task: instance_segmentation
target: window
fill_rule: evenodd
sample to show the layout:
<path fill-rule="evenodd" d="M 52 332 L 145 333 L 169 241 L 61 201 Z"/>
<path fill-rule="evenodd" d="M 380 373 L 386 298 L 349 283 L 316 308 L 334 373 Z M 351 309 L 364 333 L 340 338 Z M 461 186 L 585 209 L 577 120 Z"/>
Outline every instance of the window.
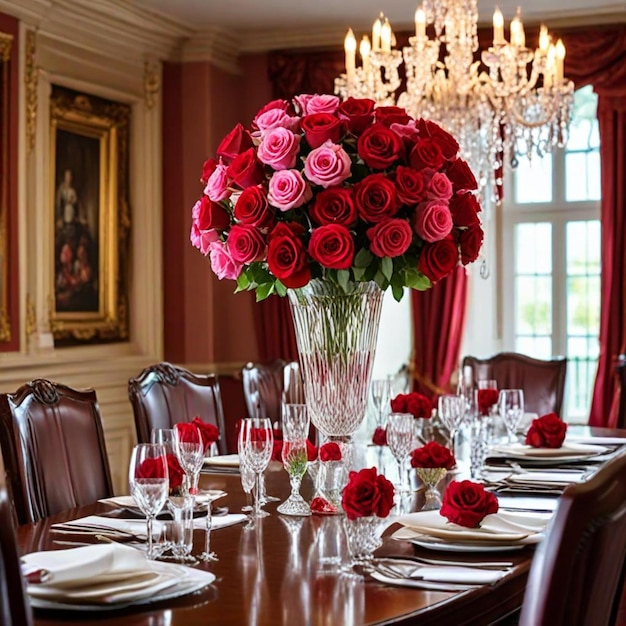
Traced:
<path fill-rule="evenodd" d="M 512 255 L 504 254 L 503 280 L 504 348 L 543 358 L 563 354 L 568 357 L 568 368 L 564 417 L 572 421 L 586 421 L 589 411 L 598 355 L 599 312 L 600 308 L 600 202 L 601 198 L 599 136 L 596 114 L 597 98 L 589 86 L 576 91 L 569 139 L 565 149 L 557 149 L 543 158 L 521 159 L 518 167 L 508 179 L 504 208 L 504 250 L 514 250 Z"/>

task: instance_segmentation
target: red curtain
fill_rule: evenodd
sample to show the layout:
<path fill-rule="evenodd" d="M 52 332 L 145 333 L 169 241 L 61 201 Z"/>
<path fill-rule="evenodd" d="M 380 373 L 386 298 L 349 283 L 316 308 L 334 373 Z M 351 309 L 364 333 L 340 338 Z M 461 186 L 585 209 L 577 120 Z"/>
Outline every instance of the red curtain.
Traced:
<path fill-rule="evenodd" d="M 466 306 L 468 277 L 465 267 L 457 267 L 453 273 L 440 281 L 428 291 L 412 291 L 413 341 L 413 351 L 411 367 L 414 382 L 413 389 L 428 396 L 438 395 L 445 391 L 451 376 L 458 364 L 464 325 Z"/>
<path fill-rule="evenodd" d="M 298 361 L 298 355 L 295 334 L 288 298 L 274 295 L 255 305 L 255 326 L 260 362 L 269 362 L 279 359 L 290 361 Z"/>

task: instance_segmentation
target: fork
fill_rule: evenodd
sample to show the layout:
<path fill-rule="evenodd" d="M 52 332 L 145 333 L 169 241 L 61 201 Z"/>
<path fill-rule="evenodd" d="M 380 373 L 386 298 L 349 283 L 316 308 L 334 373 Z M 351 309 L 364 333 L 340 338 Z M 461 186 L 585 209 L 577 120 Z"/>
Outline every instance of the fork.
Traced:
<path fill-rule="evenodd" d="M 426 565 L 441 566 L 455 566 L 491 570 L 505 570 L 514 566 L 513 562 L 508 561 L 490 562 L 482 562 L 460 561 L 436 559 L 408 555 L 409 556 L 391 556 L 379 558 L 376 562 L 386 561 L 408 561 Z"/>

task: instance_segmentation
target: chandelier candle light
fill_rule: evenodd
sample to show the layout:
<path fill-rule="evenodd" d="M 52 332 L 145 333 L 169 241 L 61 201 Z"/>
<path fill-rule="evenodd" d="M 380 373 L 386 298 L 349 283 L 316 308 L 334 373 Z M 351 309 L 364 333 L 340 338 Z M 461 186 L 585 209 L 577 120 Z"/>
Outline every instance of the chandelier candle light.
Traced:
<path fill-rule="evenodd" d="M 357 41 L 351 28 L 345 39 L 346 72 L 335 79 L 335 92 L 342 97 L 370 98 L 380 106 L 399 105 L 414 117 L 429 119 L 438 123 L 455 136 L 461 146 L 462 154 L 478 177 L 483 198 L 487 200 L 487 190 L 491 190 L 491 201 L 499 202 L 503 164 L 517 165 L 519 156 L 543 155 L 555 146 L 565 145 L 573 100 L 574 83 L 564 77 L 565 47 L 560 39 L 553 44 L 546 26 L 541 26 L 538 49 L 527 48 L 524 28 L 519 9 L 510 24 L 510 41 L 506 41 L 504 16 L 497 7 L 493 17 L 493 44 L 481 53 L 479 61 L 473 55 L 478 49 L 477 23 L 478 19 L 477 0 L 425 0 L 417 9 L 415 15 L 415 34 L 401 51 L 393 49 L 395 38 L 389 21 L 383 15 L 373 23 L 371 43 L 367 35 L 362 38 L 359 48 L 361 67 L 356 66 Z M 398 93 L 402 82 L 399 69 L 403 61 L 406 78 L 406 91 Z M 430 24 L 434 32 L 435 38 L 429 38 Z"/>

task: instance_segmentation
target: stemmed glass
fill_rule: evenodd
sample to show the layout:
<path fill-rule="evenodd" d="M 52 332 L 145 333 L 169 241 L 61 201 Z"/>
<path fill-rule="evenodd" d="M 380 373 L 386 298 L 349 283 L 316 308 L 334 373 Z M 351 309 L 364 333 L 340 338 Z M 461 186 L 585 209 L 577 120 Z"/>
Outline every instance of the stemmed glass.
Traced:
<path fill-rule="evenodd" d="M 204 445 L 201 434 L 198 428 L 188 422 L 181 424 L 176 424 L 174 430 L 175 435 L 174 440 L 174 446 L 175 452 L 180 464 L 187 476 L 188 493 L 195 496 L 198 492 L 199 475 L 204 461 Z"/>
<path fill-rule="evenodd" d="M 131 494 L 146 517 L 147 523 L 147 557 L 154 560 L 158 555 L 154 548 L 153 539 L 153 523 L 156 516 L 165 504 L 168 494 L 169 483 L 168 468 L 164 446 L 157 444 L 140 444 L 135 446 L 132 452 L 129 469 L 129 485 Z"/>
<path fill-rule="evenodd" d="M 252 493 L 255 483 L 255 476 L 250 464 L 247 454 L 245 442 L 245 437 L 247 425 L 241 422 L 238 434 L 238 451 L 240 471 L 241 481 L 243 490 L 248 496 Z M 242 506 L 242 512 L 249 512 L 253 510 L 253 507 L 249 505 Z"/>
<path fill-rule="evenodd" d="M 455 445 L 457 432 L 462 424 L 465 416 L 465 398 L 456 395 L 446 394 L 439 397 L 438 404 L 438 412 L 440 420 L 447 429 L 449 433 L 449 443 L 451 452 L 455 455 Z"/>
<path fill-rule="evenodd" d="M 242 420 L 241 427 L 244 431 L 244 443 L 245 455 L 256 477 L 256 483 L 253 514 L 256 518 L 270 515 L 261 509 L 261 484 L 263 472 L 269 463 L 271 457 L 273 446 L 273 432 L 270 418 L 247 418 Z"/>
<path fill-rule="evenodd" d="M 282 453 L 282 459 L 284 467 L 290 477 L 291 491 L 290 497 L 277 508 L 278 512 L 286 515 L 303 516 L 311 515 L 311 509 L 300 493 L 301 482 L 307 468 L 307 438 L 309 430 L 309 418 L 306 405 L 284 403 L 282 409 L 283 440 Z"/>
<path fill-rule="evenodd" d="M 389 411 L 389 404 L 391 397 L 391 381 L 387 378 L 383 379 L 372 380 L 370 390 L 372 401 L 376 410 L 376 418 L 378 427 L 382 426 Z"/>
<path fill-rule="evenodd" d="M 516 441 L 516 432 L 524 413 L 524 397 L 522 389 L 506 389 L 500 391 L 499 395 L 498 406 L 500 415 L 506 427 L 510 444 Z"/>
<path fill-rule="evenodd" d="M 413 441 L 414 423 L 414 418 L 412 414 L 398 413 L 392 413 L 388 416 L 387 429 L 387 442 L 390 449 L 398 464 L 399 477 L 398 492 L 400 494 L 410 492 L 410 485 L 408 479 L 408 472 L 407 463 L 412 445 Z"/>

